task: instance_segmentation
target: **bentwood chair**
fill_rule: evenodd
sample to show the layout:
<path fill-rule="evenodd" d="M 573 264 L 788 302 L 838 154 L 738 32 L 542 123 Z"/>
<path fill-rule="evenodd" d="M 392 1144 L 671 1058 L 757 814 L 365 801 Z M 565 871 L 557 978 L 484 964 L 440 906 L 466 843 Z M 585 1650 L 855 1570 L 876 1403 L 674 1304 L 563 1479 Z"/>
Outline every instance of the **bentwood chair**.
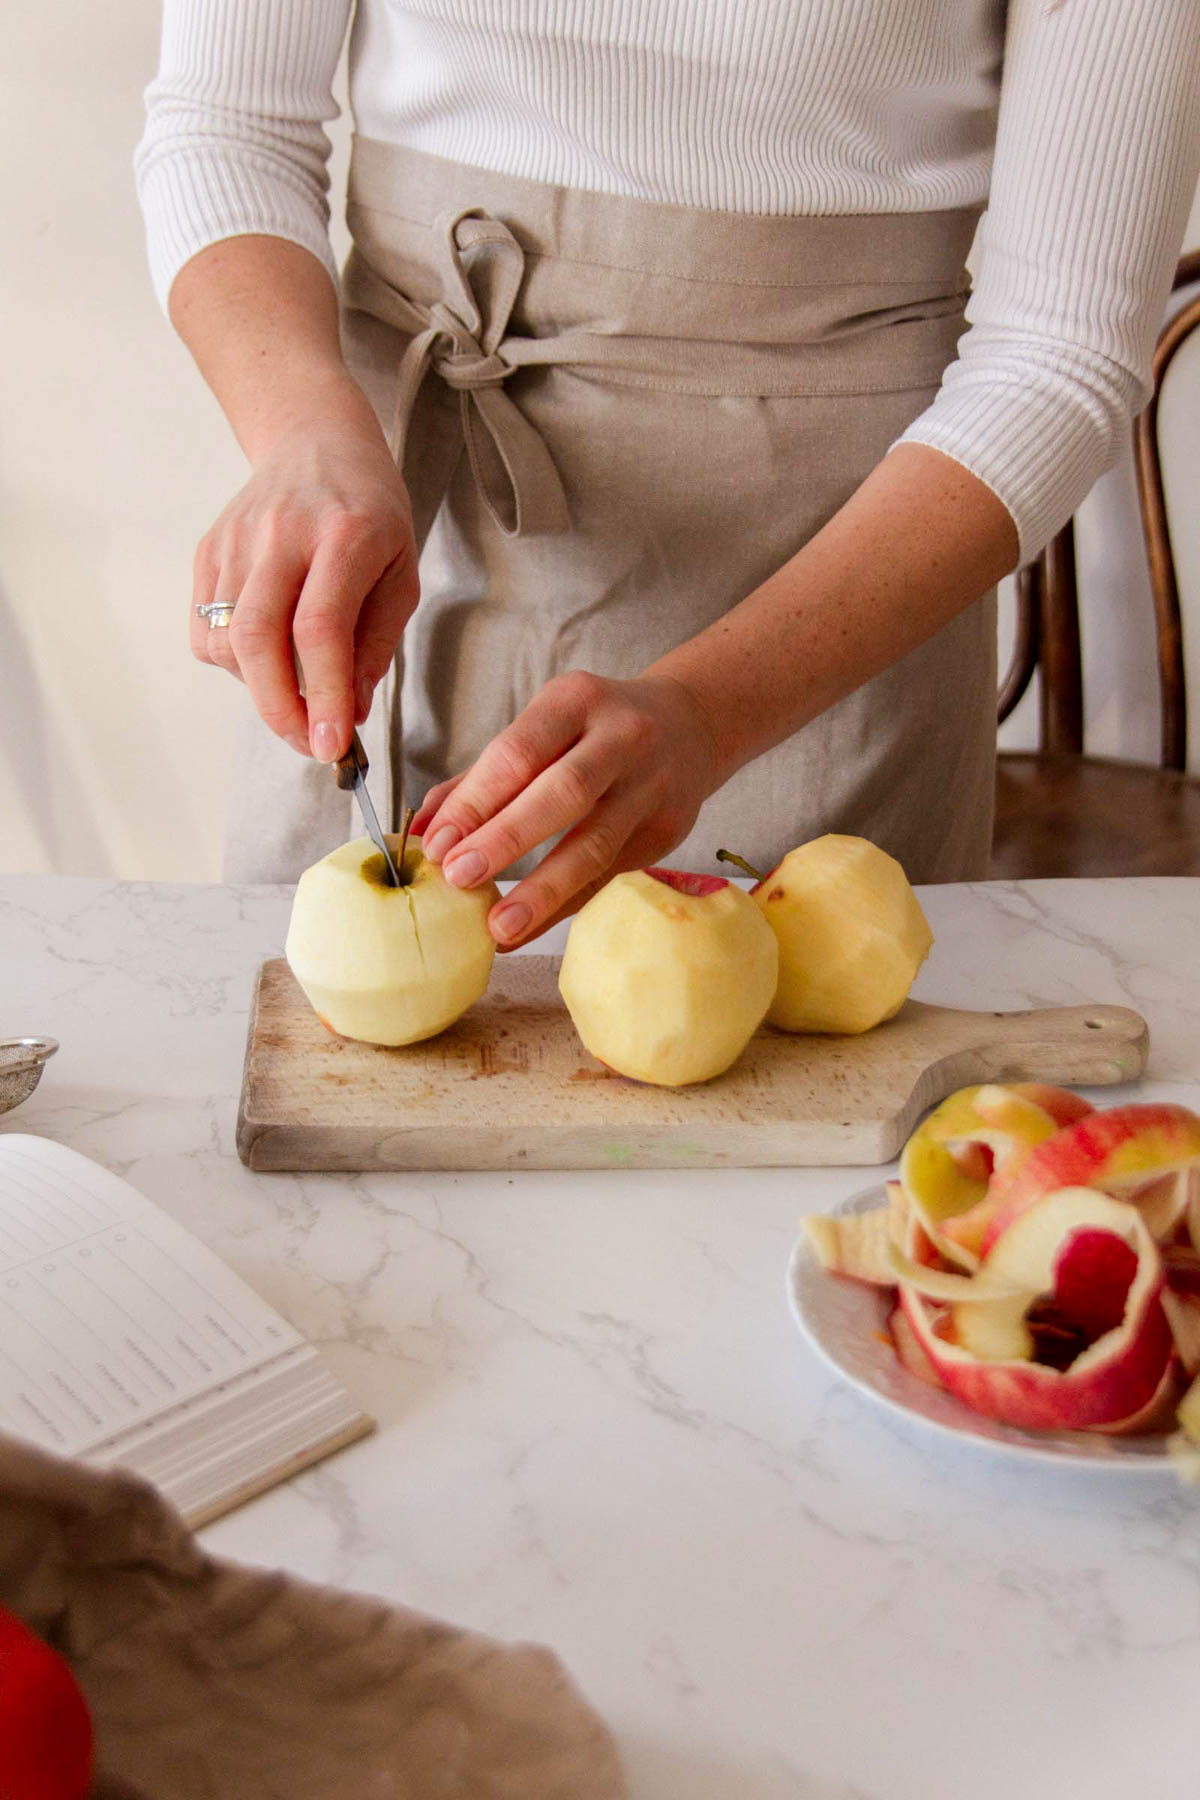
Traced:
<path fill-rule="evenodd" d="M 1187 720 L 1181 611 L 1159 453 L 1158 409 L 1165 376 L 1180 348 L 1200 325 L 1200 294 L 1183 305 L 1160 334 L 1153 363 L 1153 398 L 1134 426 L 1134 457 L 1156 619 L 1162 735 L 1158 766 L 1084 754 L 1083 684 L 1073 522 L 1069 522 L 1036 561 L 1019 570 L 1015 582 L 1017 623 L 1014 653 L 999 695 L 999 720 L 1008 718 L 1038 671 L 1039 678 L 1039 749 L 1033 752 L 1002 752 L 998 760 L 996 817 L 991 874 L 996 878 L 1067 876 L 1200 874 L 1200 778 L 1187 773 Z M 1176 290 L 1200 281 L 1199 250 L 1182 258 L 1173 284 Z M 1200 507 L 1200 470 L 1191 473 Z"/>

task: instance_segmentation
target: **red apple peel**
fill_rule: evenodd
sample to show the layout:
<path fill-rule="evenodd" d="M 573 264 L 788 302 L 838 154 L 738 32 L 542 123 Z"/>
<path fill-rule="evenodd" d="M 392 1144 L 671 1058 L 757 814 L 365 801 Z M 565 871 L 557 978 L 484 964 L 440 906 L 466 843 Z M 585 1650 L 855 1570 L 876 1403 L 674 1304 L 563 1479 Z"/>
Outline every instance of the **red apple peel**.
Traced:
<path fill-rule="evenodd" d="M 1127 1199 L 1131 1191 L 1159 1176 L 1200 1165 L 1200 1118 L 1182 1106 L 1163 1103 L 1135 1103 L 1088 1114 L 1041 1143 L 1015 1165 L 997 1169 L 987 1195 L 988 1221 L 982 1237 L 983 1256 L 1018 1215 L 1045 1194 L 1064 1187 L 1089 1186 Z"/>
<path fill-rule="evenodd" d="M 1174 1338 L 1160 1299 L 1163 1282 L 1162 1260 L 1143 1222 L 1132 1208 L 1082 1189 L 1042 1197 L 1036 1219 L 1031 1208 L 1007 1247 L 1009 1254 L 994 1258 L 1000 1272 L 1028 1265 L 1030 1276 L 1029 1302 L 1052 1285 L 1056 1290 L 1060 1268 L 1079 1304 L 1095 1323 L 1103 1323 L 1123 1282 L 1126 1288 L 1119 1323 L 1106 1330 L 1063 1370 L 1029 1360 L 1029 1351 L 1007 1360 L 983 1360 L 938 1334 L 939 1318 L 913 1286 L 900 1285 L 900 1300 L 918 1342 L 947 1389 L 984 1416 L 1027 1429 L 1066 1430 L 1092 1429 L 1128 1420 L 1151 1405 L 1174 1358 Z M 1104 1297 L 1103 1303 L 1080 1297 L 1078 1275 L 1086 1261 Z M 1073 1219 L 1083 1228 L 1054 1237 L 1060 1222 Z M 1032 1337 L 1014 1309 L 1013 1324 L 1029 1344 Z M 1130 1249 L 1136 1258 L 1132 1280 L 1128 1280 Z M 1085 1238 L 1077 1253 L 1071 1238 Z"/>

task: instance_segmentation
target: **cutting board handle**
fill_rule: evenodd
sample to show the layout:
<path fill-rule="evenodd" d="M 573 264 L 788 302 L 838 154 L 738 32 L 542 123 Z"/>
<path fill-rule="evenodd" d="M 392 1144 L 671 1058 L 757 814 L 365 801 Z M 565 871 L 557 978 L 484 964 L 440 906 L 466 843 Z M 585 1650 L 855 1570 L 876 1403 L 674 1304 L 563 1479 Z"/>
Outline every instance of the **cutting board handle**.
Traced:
<path fill-rule="evenodd" d="M 944 1013 L 948 1030 L 960 1043 L 944 1045 L 948 1051 L 961 1047 L 977 1054 L 988 1081 L 1036 1081 L 1066 1085 L 1103 1086 L 1136 1080 L 1145 1070 L 1150 1034 L 1145 1020 L 1133 1010 L 1107 1004 L 984 1014 Z"/>

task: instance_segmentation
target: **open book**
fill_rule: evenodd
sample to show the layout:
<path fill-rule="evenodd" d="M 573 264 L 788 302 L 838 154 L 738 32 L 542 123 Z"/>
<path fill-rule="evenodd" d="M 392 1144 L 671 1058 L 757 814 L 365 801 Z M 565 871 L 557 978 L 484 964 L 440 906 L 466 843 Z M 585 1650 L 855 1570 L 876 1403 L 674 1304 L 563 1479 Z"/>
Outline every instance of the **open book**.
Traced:
<path fill-rule="evenodd" d="M 193 1526 L 201 1525 L 374 1427 L 311 1347 L 206 1247 L 122 1180 L 72 1150 L 32 1135 L 0 1134 L 0 1427 L 66 1457 L 129 1468 L 153 1482 Z"/>

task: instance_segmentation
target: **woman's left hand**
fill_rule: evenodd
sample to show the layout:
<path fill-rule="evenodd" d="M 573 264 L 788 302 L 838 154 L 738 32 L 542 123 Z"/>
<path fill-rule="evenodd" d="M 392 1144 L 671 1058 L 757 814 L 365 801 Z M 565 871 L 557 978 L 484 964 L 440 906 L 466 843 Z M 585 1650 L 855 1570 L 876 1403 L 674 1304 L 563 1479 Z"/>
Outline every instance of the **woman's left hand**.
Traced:
<path fill-rule="evenodd" d="M 447 880 L 459 887 L 477 887 L 557 833 L 566 834 L 534 870 L 492 909 L 488 925 L 500 946 L 510 950 L 575 909 L 617 872 L 651 865 L 688 835 L 701 805 L 722 781 L 713 732 L 701 707 L 681 681 L 655 673 L 617 681 L 574 670 L 550 680 L 511 725 L 492 740 L 467 772 L 430 790 L 413 823 L 429 858 L 442 865 Z"/>

